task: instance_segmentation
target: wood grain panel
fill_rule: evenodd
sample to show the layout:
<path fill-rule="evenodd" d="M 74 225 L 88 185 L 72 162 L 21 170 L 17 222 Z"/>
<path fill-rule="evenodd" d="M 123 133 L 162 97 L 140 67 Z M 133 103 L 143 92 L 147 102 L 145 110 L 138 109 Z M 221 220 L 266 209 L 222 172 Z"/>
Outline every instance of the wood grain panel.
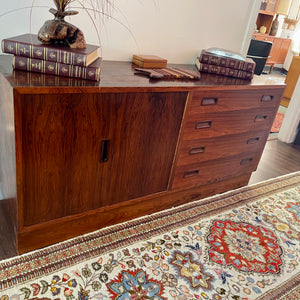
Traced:
<path fill-rule="evenodd" d="M 219 159 L 198 163 L 187 165 L 180 166 L 176 168 L 173 182 L 172 189 L 177 189 L 190 188 L 194 187 L 213 183 L 221 181 L 225 179 L 237 176 L 251 172 L 255 170 L 261 155 L 261 153 L 243 153 L 238 155 L 225 157 L 226 158 Z"/>
<path fill-rule="evenodd" d="M 196 140 L 191 140 L 183 141 L 181 146 L 179 150 L 179 155 L 177 165 L 178 166 L 207 161 L 221 158 L 247 152 L 261 152 L 263 148 L 268 137 L 269 133 L 264 131 L 255 131 L 234 135 L 229 135 L 204 139 Z"/>
<path fill-rule="evenodd" d="M 271 127 L 276 113 L 273 108 L 267 108 L 263 110 L 259 109 L 245 110 L 241 112 L 237 111 L 228 111 L 217 114 L 213 112 L 193 115 L 189 115 L 183 130 L 184 133 L 183 140 L 190 140 L 207 138 L 239 133 L 257 130 L 264 130 L 268 131 Z M 201 122 L 211 122 L 210 127 L 201 128 Z"/>
<path fill-rule="evenodd" d="M 35 225 L 27 228 L 18 234 L 18 249 L 19 253 L 23 253 L 74 237 L 74 232 L 79 235 L 93 231 L 110 225 L 127 221 L 141 216 L 150 214 L 165 209 L 174 207 L 194 200 L 198 200 L 211 195 L 215 195 L 226 191 L 246 185 L 252 173 L 246 173 L 236 177 L 227 179 L 223 181 L 187 190 L 183 190 L 174 192 L 168 192 L 128 201 L 119 204 L 101 208 L 70 217 L 66 217 Z"/>
<path fill-rule="evenodd" d="M 291 42 L 291 40 L 289 39 L 283 39 L 281 44 L 281 48 L 279 49 L 278 58 L 278 62 L 276 63 L 280 64 L 284 64 L 286 58 Z"/>
<path fill-rule="evenodd" d="M 99 95 L 95 94 L 33 95 L 22 95 L 18 102 L 22 111 L 22 127 L 23 179 L 22 190 L 24 198 L 23 209 L 24 226 L 27 226 L 121 202 L 146 195 L 163 191 L 167 189 L 186 100 L 187 93 L 140 93 L 114 94 Z M 103 153 L 103 141 L 108 141 L 106 152 L 107 159 L 103 161 L 101 157 Z"/>
<path fill-rule="evenodd" d="M 291 63 L 288 73 L 286 77 L 285 82 L 287 84 L 283 97 L 288 99 L 289 100 L 290 100 L 292 96 L 300 74 L 300 56 L 294 56 Z"/>
<path fill-rule="evenodd" d="M 236 89 L 237 90 L 223 91 L 197 91 L 193 92 L 191 103 L 190 114 L 195 115 L 199 113 L 212 112 L 216 112 L 229 111 L 259 108 L 263 109 L 267 107 L 277 107 L 281 97 L 281 91 L 278 91 L 278 89 L 272 89 L 265 91 L 257 90 L 243 91 Z M 212 100 L 209 103 L 208 100 Z"/>

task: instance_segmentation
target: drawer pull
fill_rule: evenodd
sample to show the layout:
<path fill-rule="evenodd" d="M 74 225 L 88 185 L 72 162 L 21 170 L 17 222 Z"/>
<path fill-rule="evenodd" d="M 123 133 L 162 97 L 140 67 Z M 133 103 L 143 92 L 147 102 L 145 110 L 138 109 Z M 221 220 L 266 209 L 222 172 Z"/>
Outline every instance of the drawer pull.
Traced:
<path fill-rule="evenodd" d="M 191 171 L 185 172 L 183 177 L 186 178 L 198 175 L 199 174 L 199 170 L 195 170 Z"/>
<path fill-rule="evenodd" d="M 271 102 L 273 100 L 273 96 L 271 95 L 263 95 L 261 98 L 261 102 Z"/>
<path fill-rule="evenodd" d="M 259 141 L 259 137 L 254 137 L 256 138 L 251 138 L 247 140 L 247 144 L 253 144 L 258 142 Z"/>
<path fill-rule="evenodd" d="M 108 160 L 109 143 L 109 140 L 102 140 L 101 142 L 100 159 L 101 162 L 107 162 Z"/>
<path fill-rule="evenodd" d="M 267 119 L 267 115 L 257 115 L 255 118 L 254 122 L 258 122 L 265 121 Z"/>
<path fill-rule="evenodd" d="M 218 100 L 218 98 L 203 98 L 201 104 L 203 106 L 212 105 L 216 105 Z"/>
<path fill-rule="evenodd" d="M 204 153 L 205 149 L 205 147 L 194 147 L 196 148 L 191 148 L 189 152 L 189 155 L 199 154 L 200 153 Z"/>
<path fill-rule="evenodd" d="M 201 129 L 210 128 L 212 123 L 212 121 L 205 121 L 201 122 L 197 122 L 195 128 L 197 129 Z"/>
<path fill-rule="evenodd" d="M 244 165 L 249 163 L 253 160 L 252 156 L 251 158 L 242 159 L 240 162 L 240 165 Z"/>

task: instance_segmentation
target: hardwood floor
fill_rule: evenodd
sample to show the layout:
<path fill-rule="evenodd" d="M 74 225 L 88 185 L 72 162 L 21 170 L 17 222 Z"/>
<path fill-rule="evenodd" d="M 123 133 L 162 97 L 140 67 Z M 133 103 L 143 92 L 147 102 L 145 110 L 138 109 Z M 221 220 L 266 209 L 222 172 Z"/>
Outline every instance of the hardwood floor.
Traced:
<path fill-rule="evenodd" d="M 300 146 L 296 146 L 292 144 L 287 144 L 275 139 L 267 142 L 259 164 L 257 170 L 252 175 L 249 184 L 253 184 L 265 180 L 293 172 L 300 171 Z M 0 202 L 0 259 L 12 257 L 16 255 L 16 250 L 13 238 L 12 227 L 9 225 L 8 214 L 4 211 L 3 206 L 5 199 Z"/>
<path fill-rule="evenodd" d="M 256 171 L 252 175 L 250 179 L 249 184 L 253 184 L 261 181 L 276 177 L 293 172 L 300 171 L 300 146 L 296 146 L 292 144 L 287 144 L 280 141 L 276 139 L 267 141 L 265 148 L 258 166 Z"/>
<path fill-rule="evenodd" d="M 9 215 L 7 211 L 4 209 L 6 200 L 1 200 L 0 203 L 0 260 L 14 256 L 17 254 L 12 225 L 9 219 Z"/>

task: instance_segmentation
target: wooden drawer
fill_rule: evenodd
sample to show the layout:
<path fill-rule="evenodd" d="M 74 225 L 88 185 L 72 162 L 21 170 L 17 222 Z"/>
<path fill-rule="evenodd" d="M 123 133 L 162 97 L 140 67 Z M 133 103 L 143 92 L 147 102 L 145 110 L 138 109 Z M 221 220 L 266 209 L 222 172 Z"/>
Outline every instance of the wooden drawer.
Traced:
<path fill-rule="evenodd" d="M 254 153 L 262 150 L 268 137 L 269 133 L 268 131 L 254 131 L 235 135 L 231 135 L 211 138 L 196 140 L 191 140 L 183 141 L 181 145 L 179 150 L 179 154 L 177 164 L 179 166 L 211 160 L 222 158 L 228 156 L 237 155 L 241 153 L 250 152 Z"/>
<path fill-rule="evenodd" d="M 227 135 L 236 134 L 244 132 L 260 130 L 269 130 L 273 122 L 276 112 L 273 108 L 268 108 L 264 109 L 256 109 L 240 111 L 228 111 L 220 113 L 214 113 L 214 112 L 189 115 L 183 130 L 183 140 L 192 140 Z"/>
<path fill-rule="evenodd" d="M 261 155 L 260 151 L 256 153 L 244 153 L 239 155 L 218 159 L 196 164 L 187 165 L 176 167 L 172 187 L 172 189 L 190 188 L 216 182 L 221 181 L 227 178 L 237 176 L 251 172 L 255 170 L 259 161 Z"/>
<path fill-rule="evenodd" d="M 233 91 L 199 91 L 193 92 L 189 114 L 196 115 L 200 113 L 228 111 L 250 109 L 270 107 L 277 107 L 280 101 L 281 97 L 282 90 L 275 89 L 271 89 L 266 91 L 256 90 L 251 90 L 243 91 L 239 90 Z"/>

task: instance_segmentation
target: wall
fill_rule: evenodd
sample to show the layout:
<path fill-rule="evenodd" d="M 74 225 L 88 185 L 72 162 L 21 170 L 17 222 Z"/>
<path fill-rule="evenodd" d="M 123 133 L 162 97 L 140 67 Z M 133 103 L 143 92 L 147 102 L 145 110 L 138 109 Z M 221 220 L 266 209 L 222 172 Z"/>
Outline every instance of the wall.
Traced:
<path fill-rule="evenodd" d="M 110 11 L 111 18 L 101 18 L 94 16 L 90 19 L 85 11 L 80 10 L 80 14 L 67 20 L 82 29 L 85 34 L 88 43 L 100 44 L 93 23 L 100 27 L 101 56 L 106 60 L 115 60 L 130 61 L 133 53 L 155 54 L 167 58 L 170 63 L 194 63 L 196 57 L 202 48 L 215 47 L 225 48 L 245 54 L 248 47 L 253 30 L 260 0 L 174 0 L 113 0 L 114 6 Z M 49 7 L 54 7 L 53 1 L 37 0 L 12 0 L 8 1 L 0 0 L 1 5 L 0 22 L 0 40 L 13 36 L 29 32 L 36 33 L 46 19 L 52 19 L 52 15 L 48 11 Z M 32 2 L 36 7 L 31 10 Z M 72 6 L 80 6 L 74 2 Z M 10 10 L 14 12 L 7 14 Z"/>
<path fill-rule="evenodd" d="M 285 70 L 289 70 L 290 65 L 292 61 L 294 55 L 299 55 L 300 53 L 300 23 L 298 23 L 292 37 L 292 41 L 287 55 L 283 66 Z"/>
<path fill-rule="evenodd" d="M 278 139 L 286 143 L 293 143 L 298 132 L 298 127 L 300 119 L 300 104 L 299 100 L 300 96 L 300 75 L 299 77 L 292 96 L 286 113 L 281 127 L 278 135 Z"/>

